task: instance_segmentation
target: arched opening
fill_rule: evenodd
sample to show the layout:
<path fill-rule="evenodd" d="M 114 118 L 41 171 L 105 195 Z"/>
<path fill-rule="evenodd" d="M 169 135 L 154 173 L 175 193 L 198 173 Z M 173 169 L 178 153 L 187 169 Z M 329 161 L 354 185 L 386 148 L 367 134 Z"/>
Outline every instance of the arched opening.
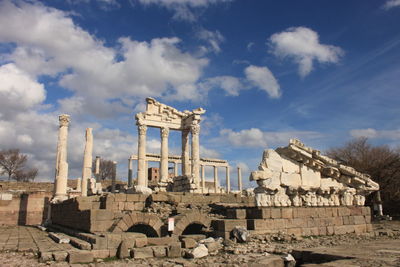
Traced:
<path fill-rule="evenodd" d="M 203 224 L 199 223 L 191 223 L 186 227 L 182 233 L 182 235 L 188 235 L 201 234 L 205 234 L 205 226 Z"/>
<path fill-rule="evenodd" d="M 152 227 L 146 224 L 139 223 L 132 226 L 126 231 L 129 232 L 133 232 L 142 233 L 146 235 L 148 237 L 158 237 L 157 231 Z"/>

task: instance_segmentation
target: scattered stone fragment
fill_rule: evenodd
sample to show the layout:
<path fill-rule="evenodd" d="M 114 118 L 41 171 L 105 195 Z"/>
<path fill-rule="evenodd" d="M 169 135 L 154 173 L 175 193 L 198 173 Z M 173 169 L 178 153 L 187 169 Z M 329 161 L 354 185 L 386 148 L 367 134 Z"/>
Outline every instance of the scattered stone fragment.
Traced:
<path fill-rule="evenodd" d="M 117 252 L 117 256 L 119 259 L 123 259 L 128 257 L 130 256 L 129 251 L 129 249 L 126 242 L 124 241 L 122 241 L 119 246 Z"/>
<path fill-rule="evenodd" d="M 70 264 L 75 263 L 88 263 L 93 262 L 93 258 L 94 260 L 92 253 L 89 251 L 81 250 L 77 250 L 79 251 L 73 251 L 69 252 L 68 259 L 68 261 Z"/>
<path fill-rule="evenodd" d="M 238 242 L 247 242 L 249 235 L 249 234 L 248 230 L 244 227 L 240 226 L 236 226 L 232 231 L 232 235 L 236 240 Z"/>
<path fill-rule="evenodd" d="M 284 257 L 283 258 L 285 262 L 285 267 L 295 267 L 296 265 L 296 261 L 294 257 L 290 254 L 288 254 Z"/>
<path fill-rule="evenodd" d="M 208 251 L 207 247 L 203 244 L 199 244 L 198 246 L 191 251 L 189 253 L 189 257 L 192 258 L 201 258 L 207 256 L 209 254 Z"/>
<path fill-rule="evenodd" d="M 189 248 L 187 249 L 193 248 L 197 246 L 197 244 L 196 240 L 195 240 L 191 238 L 183 238 L 182 241 L 182 247 L 185 248 Z"/>

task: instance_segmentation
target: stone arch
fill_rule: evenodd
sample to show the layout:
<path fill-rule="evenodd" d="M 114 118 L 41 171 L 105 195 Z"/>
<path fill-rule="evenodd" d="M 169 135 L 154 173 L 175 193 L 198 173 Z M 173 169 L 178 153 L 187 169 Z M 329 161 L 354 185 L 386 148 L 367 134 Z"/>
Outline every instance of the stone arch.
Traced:
<path fill-rule="evenodd" d="M 159 238 L 161 235 L 161 231 L 162 227 L 164 224 L 158 216 L 154 214 L 148 214 L 140 212 L 133 212 L 131 213 L 125 214 L 117 224 L 113 231 L 114 232 L 126 232 L 130 229 L 134 228 L 135 225 L 141 225 L 149 227 L 151 227 L 157 234 Z"/>
<path fill-rule="evenodd" d="M 207 214 L 196 211 L 192 211 L 186 213 L 175 216 L 175 225 L 174 229 L 173 234 L 180 235 L 191 225 L 201 225 L 209 229 L 211 222 L 212 221 L 208 218 Z"/>

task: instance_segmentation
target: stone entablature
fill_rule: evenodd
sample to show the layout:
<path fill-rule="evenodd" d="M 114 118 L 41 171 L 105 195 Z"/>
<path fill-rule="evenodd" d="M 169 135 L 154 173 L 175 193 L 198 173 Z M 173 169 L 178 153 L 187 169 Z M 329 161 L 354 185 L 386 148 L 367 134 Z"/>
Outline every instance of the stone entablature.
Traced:
<path fill-rule="evenodd" d="M 319 151 L 306 146 L 298 140 L 292 138 L 287 147 L 278 148 L 275 150 L 269 149 L 264 151 L 262 161 L 259 166 L 259 170 L 252 172 L 250 176 L 250 181 L 256 181 L 258 185 L 254 190 L 256 197 L 257 206 L 341 206 L 339 205 L 349 206 L 354 205 L 363 206 L 365 202 L 365 196 L 374 191 L 379 190 L 379 185 L 371 180 L 370 176 L 366 174 L 358 172 L 353 168 L 339 163 L 335 160 L 323 155 Z"/>
<path fill-rule="evenodd" d="M 160 191 L 165 191 L 169 181 L 168 172 L 168 139 L 170 130 L 178 130 L 182 132 L 182 174 L 190 178 L 193 185 L 193 192 L 200 192 L 200 150 L 199 139 L 201 115 L 205 113 L 204 109 L 200 108 L 189 111 L 186 110 L 182 112 L 174 108 L 161 103 L 152 98 L 146 98 L 147 105 L 145 112 L 138 113 L 135 117 L 139 135 L 138 142 L 138 184 L 136 187 L 136 192 L 144 192 L 148 191 L 147 187 L 146 170 L 146 139 L 147 127 L 154 127 L 160 129 L 161 147 L 160 179 L 159 188 Z M 189 135 L 191 132 L 191 149 L 189 149 Z"/>

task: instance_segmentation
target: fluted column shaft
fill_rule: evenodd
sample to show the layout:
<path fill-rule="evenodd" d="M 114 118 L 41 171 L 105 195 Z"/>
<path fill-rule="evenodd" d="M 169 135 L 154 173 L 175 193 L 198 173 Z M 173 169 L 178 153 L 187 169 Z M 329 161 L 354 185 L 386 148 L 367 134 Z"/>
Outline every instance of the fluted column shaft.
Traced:
<path fill-rule="evenodd" d="M 205 166 L 203 165 L 201 165 L 201 192 L 204 193 L 205 193 L 206 189 L 205 184 Z"/>
<path fill-rule="evenodd" d="M 139 125 L 138 128 L 139 137 L 138 142 L 138 171 L 137 175 L 138 179 L 138 186 L 147 186 L 146 175 L 146 138 L 147 126 L 145 125 Z"/>
<path fill-rule="evenodd" d="M 160 176 L 160 181 L 163 183 L 167 183 L 168 181 L 168 143 L 169 129 L 165 127 L 163 129 L 162 127 L 160 131 L 161 137 L 161 149 Z"/>
<path fill-rule="evenodd" d="M 217 193 L 218 191 L 219 184 L 218 177 L 218 170 L 217 166 L 214 166 L 214 192 Z"/>
<path fill-rule="evenodd" d="M 230 170 L 229 166 L 226 166 L 226 192 L 229 193 L 230 191 Z"/>
<path fill-rule="evenodd" d="M 192 176 L 196 185 L 199 190 L 200 186 L 200 148 L 199 141 L 200 125 L 196 124 L 192 125 L 191 129 L 192 135 Z"/>
<path fill-rule="evenodd" d="M 174 162 L 174 176 L 177 177 L 178 175 L 178 163 L 176 162 Z"/>
<path fill-rule="evenodd" d="M 133 159 L 130 157 L 128 160 L 128 188 L 131 188 L 132 186 L 132 182 L 133 166 Z"/>
<path fill-rule="evenodd" d="M 96 181 L 97 183 L 101 182 L 100 175 L 100 157 L 98 156 L 96 156 L 95 165 L 95 173 Z"/>
<path fill-rule="evenodd" d="M 241 168 L 239 167 L 237 167 L 238 175 L 238 188 L 240 192 L 241 193 L 243 189 L 242 184 L 242 179 Z"/>
<path fill-rule="evenodd" d="M 83 196 L 87 196 L 88 188 L 88 181 L 91 177 L 92 171 L 92 159 L 93 141 L 92 128 L 87 128 L 86 131 L 86 142 L 85 146 L 83 162 L 82 175 L 82 182 L 81 191 L 82 189 L 81 195 Z"/>
<path fill-rule="evenodd" d="M 182 130 L 182 175 L 186 176 L 190 176 L 191 172 L 190 163 L 190 157 L 189 138 L 189 130 Z"/>
<path fill-rule="evenodd" d="M 67 152 L 67 148 L 68 128 L 70 120 L 69 115 L 64 114 L 59 116 L 59 130 L 57 150 L 56 163 L 55 186 L 54 190 L 55 198 L 62 200 L 67 199 L 67 191 L 66 193 L 67 185 L 68 173 Z"/>

